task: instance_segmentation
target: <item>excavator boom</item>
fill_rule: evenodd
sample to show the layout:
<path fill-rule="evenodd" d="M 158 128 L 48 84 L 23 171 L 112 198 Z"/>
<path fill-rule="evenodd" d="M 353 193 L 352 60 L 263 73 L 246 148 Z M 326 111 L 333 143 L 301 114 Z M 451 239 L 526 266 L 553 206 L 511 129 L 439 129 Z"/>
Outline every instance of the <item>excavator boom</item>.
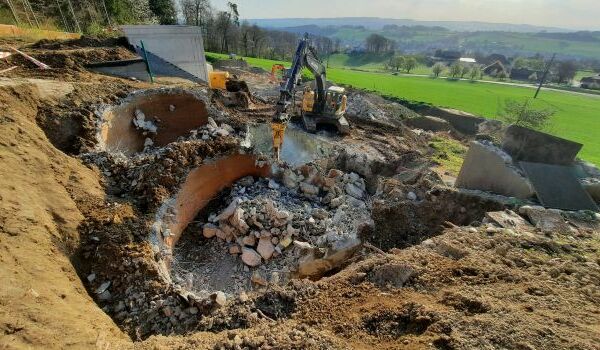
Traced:
<path fill-rule="evenodd" d="M 295 53 L 293 63 L 289 71 L 285 85 L 280 90 L 280 96 L 276 106 L 276 111 L 272 121 L 273 137 L 274 150 L 278 159 L 280 150 L 283 144 L 285 129 L 290 118 L 288 112 L 289 108 L 294 96 L 295 90 L 299 83 L 302 75 L 302 71 L 304 67 L 308 68 L 314 76 L 316 83 L 314 111 L 321 114 L 325 108 L 326 100 L 325 92 L 326 78 L 326 69 L 318 58 L 315 48 L 311 46 L 307 34 L 300 41 Z"/>

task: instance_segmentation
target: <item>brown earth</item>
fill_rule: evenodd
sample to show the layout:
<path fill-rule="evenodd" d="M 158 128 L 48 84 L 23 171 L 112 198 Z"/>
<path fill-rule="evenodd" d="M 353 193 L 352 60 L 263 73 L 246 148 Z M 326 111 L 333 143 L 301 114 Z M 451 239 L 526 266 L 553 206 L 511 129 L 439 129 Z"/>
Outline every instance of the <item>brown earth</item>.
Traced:
<path fill-rule="evenodd" d="M 154 206 L 175 189 L 184 169 L 198 165 L 194 155 L 218 154 L 231 148 L 228 144 L 201 143 L 184 146 L 176 143 L 160 164 L 145 173 L 149 178 L 135 191 L 126 191 L 125 176 L 108 174 L 74 156 L 94 147 L 93 127 L 95 119 L 93 107 L 101 103 L 114 103 L 135 89 L 150 88 L 149 84 L 104 77 L 63 63 L 69 57 L 92 58 L 99 49 L 103 58 L 126 57 L 121 47 L 104 48 L 105 42 L 40 43 L 28 50 L 62 68 L 47 73 L 25 66 L 0 82 L 0 281 L 0 348 L 99 349 L 244 349 L 600 349 L 600 232 L 594 228 L 547 235 L 488 228 L 480 223 L 484 209 L 499 209 L 490 204 L 432 189 L 436 179 L 429 173 L 403 183 L 390 182 L 382 204 L 375 204 L 375 229 L 369 240 L 388 251 L 366 247 L 343 271 L 317 281 L 295 280 L 284 286 L 274 286 L 249 293 L 249 301 L 233 301 L 227 307 L 199 317 L 196 324 L 162 335 L 137 326 L 136 320 L 120 320 L 109 305 L 94 301 L 95 289 L 104 280 L 113 280 L 115 295 L 131 286 L 142 286 L 159 294 L 176 297 L 176 292 L 159 281 L 150 244 L 145 239 Z M 348 142 L 396 160 L 395 165 L 408 167 L 427 153 L 427 144 L 411 132 L 357 120 Z M 235 128 L 255 118 L 267 120 L 269 109 L 265 103 L 257 111 L 229 110 Z M 393 196 L 410 190 L 426 200 L 417 206 Z M 398 239 L 398 227 L 415 235 Z M 93 283 L 86 278 L 92 270 L 97 277 Z"/>

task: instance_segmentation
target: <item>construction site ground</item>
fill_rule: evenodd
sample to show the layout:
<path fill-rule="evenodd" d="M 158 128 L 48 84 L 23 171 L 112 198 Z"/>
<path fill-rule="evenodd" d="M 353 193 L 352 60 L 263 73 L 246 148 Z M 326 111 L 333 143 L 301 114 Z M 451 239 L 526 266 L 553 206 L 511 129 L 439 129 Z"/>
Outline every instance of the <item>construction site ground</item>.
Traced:
<path fill-rule="evenodd" d="M 457 156 L 438 146 L 441 140 L 464 148 L 470 139 L 452 132 L 435 133 L 410 130 L 399 122 L 416 114 L 406 108 L 360 91 L 349 91 L 349 110 L 354 100 L 377 110 L 348 113 L 352 132 L 345 138 L 326 131 L 310 137 L 302 149 L 324 149 L 308 167 L 298 168 L 292 176 L 308 175 L 336 184 L 288 186 L 285 176 L 241 182 L 219 193 L 184 230 L 181 243 L 188 255 L 210 246 L 214 253 L 189 259 L 214 259 L 206 269 L 219 274 L 219 258 L 214 254 L 223 254 L 223 264 L 236 269 L 245 292 L 214 293 L 205 300 L 189 298 L 176 283 L 165 283 L 150 237 L 158 209 L 179 190 L 190 170 L 236 151 L 248 125 L 260 127 L 270 121 L 278 91 L 267 73 L 241 68 L 235 72 L 249 84 L 253 100 L 248 108 L 226 107 L 219 93 L 193 83 L 160 79 L 154 84 L 106 76 L 86 71 L 83 64 L 135 57 L 119 40 L 81 39 L 67 42 L 47 41 L 36 43 L 0 40 L 1 47 L 16 46 L 53 68 L 43 71 L 17 54 L 0 61 L 0 70 L 18 65 L 0 78 L 0 349 L 510 349 L 600 349 L 600 231 L 596 216 L 587 221 L 578 216 L 553 231 L 506 229 L 485 221 L 486 213 L 518 208 L 516 204 L 483 194 L 463 193 L 448 186 L 457 171 L 443 161 Z M 322 224 L 337 213 L 330 200 L 345 197 L 345 209 L 355 206 L 372 217 L 356 229 L 363 244 L 349 259 L 315 278 L 276 278 L 265 270 L 249 268 L 227 250 L 231 242 L 205 240 L 202 227 L 230 204 L 230 191 L 249 196 L 245 206 L 272 200 L 277 214 L 293 210 L 292 231 L 301 228 L 296 244 L 271 261 L 284 266 L 306 239 L 318 241 Z M 200 128 L 169 143 L 128 157 L 98 149 L 99 109 L 118 104 L 136 91 L 158 89 L 193 91 L 207 99 L 208 113 L 217 123 L 217 133 Z M 364 187 L 359 195 L 324 199 L 334 186 L 359 188 Z M 312 206 L 312 213 L 303 218 L 302 206 Z M 212 283 L 228 276 L 210 275 Z"/>

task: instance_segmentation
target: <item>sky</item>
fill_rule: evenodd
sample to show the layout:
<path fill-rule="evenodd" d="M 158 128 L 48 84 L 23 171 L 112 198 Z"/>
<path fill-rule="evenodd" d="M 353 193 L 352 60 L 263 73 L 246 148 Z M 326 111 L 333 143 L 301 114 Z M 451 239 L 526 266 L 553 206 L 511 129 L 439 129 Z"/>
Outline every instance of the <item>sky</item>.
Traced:
<path fill-rule="evenodd" d="M 267 18 L 319 18 L 342 17 L 378 17 L 421 20 L 477 21 L 499 23 L 526 24 L 574 29 L 600 30 L 600 0 L 237 0 L 242 18 L 258 19 Z M 228 0 L 212 0 L 213 6 L 218 9 L 224 9 Z"/>

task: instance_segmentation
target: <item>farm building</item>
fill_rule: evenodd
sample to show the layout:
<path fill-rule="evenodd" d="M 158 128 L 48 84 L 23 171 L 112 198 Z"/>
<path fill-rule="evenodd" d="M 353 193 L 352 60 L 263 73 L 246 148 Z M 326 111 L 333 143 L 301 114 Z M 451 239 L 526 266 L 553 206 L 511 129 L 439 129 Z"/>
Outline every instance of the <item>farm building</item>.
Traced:
<path fill-rule="evenodd" d="M 499 72 L 503 71 L 507 71 L 504 65 L 499 61 L 495 61 L 495 62 L 487 66 L 483 69 L 484 74 L 489 75 L 494 75 Z"/>
<path fill-rule="evenodd" d="M 600 90 L 600 75 L 596 76 L 588 77 L 581 78 L 581 88 L 590 89 Z"/>
<path fill-rule="evenodd" d="M 543 73 L 544 72 L 537 71 L 527 68 L 513 68 L 510 73 L 510 78 L 514 80 L 523 80 L 521 81 L 531 80 L 530 78 L 535 75 L 536 78 L 533 80 L 538 80 L 538 79 Z"/>

